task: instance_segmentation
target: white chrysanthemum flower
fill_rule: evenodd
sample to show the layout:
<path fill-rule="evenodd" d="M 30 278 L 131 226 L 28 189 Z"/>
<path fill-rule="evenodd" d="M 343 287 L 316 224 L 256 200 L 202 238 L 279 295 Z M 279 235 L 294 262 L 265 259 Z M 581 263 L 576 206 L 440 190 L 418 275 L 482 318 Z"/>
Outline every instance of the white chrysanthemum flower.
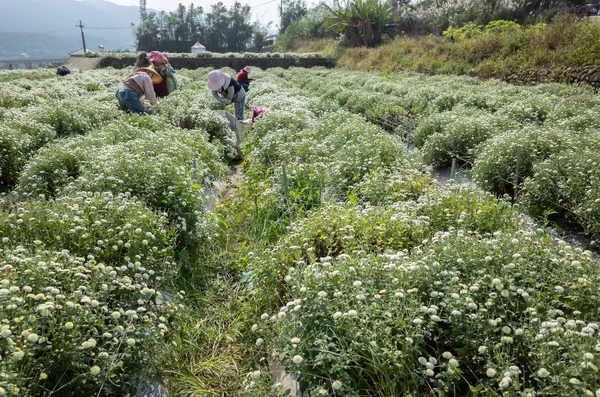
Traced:
<path fill-rule="evenodd" d="M 481 355 L 482 354 L 486 353 L 487 350 L 487 346 L 483 345 L 481 345 L 480 347 L 479 345 L 478 351 Z"/>
<path fill-rule="evenodd" d="M 442 354 L 442 355 L 445 359 L 449 359 L 448 360 L 452 358 L 454 356 L 449 352 L 447 351 Z"/>
<path fill-rule="evenodd" d="M 488 368 L 486 371 L 486 375 L 491 378 L 492 377 L 494 377 L 497 373 L 497 371 L 496 370 L 492 368 Z"/>
<path fill-rule="evenodd" d="M 302 363 L 303 361 L 303 357 L 299 355 L 295 355 L 292 359 L 292 361 L 293 363 L 298 365 Z"/>
<path fill-rule="evenodd" d="M 350 316 L 353 317 L 358 315 L 358 312 L 356 310 L 352 309 L 350 310 L 346 313 L 348 315 L 346 316 Z"/>
<path fill-rule="evenodd" d="M 297 337 L 295 337 L 291 339 L 291 343 L 295 344 L 299 344 L 300 343 L 300 339 Z"/>
<path fill-rule="evenodd" d="M 354 281 L 353 284 L 354 287 L 360 287 L 362 286 L 362 282 L 358 280 L 356 281 Z"/>
<path fill-rule="evenodd" d="M 537 376 L 541 378 L 545 378 L 549 376 L 550 374 L 550 372 L 544 368 L 542 368 L 537 371 Z"/>
<path fill-rule="evenodd" d="M 38 341 L 39 340 L 39 336 L 37 334 L 33 333 L 32 333 L 28 335 L 27 338 L 28 341 L 34 343 Z"/>
<path fill-rule="evenodd" d="M 269 315 L 267 313 L 263 313 L 260 318 L 263 322 L 264 321 L 269 318 Z"/>
<path fill-rule="evenodd" d="M 327 293 L 324 291 L 319 291 L 317 295 L 319 296 L 317 297 L 324 298 L 327 296 Z"/>
<path fill-rule="evenodd" d="M 452 367 L 458 367 L 459 365 L 459 364 L 458 360 L 457 360 L 453 358 L 449 360 L 448 364 Z"/>
<path fill-rule="evenodd" d="M 327 395 L 327 390 L 323 388 L 321 388 L 320 390 L 319 388 L 318 394 L 322 395 L 324 395 L 322 396 Z"/>
<path fill-rule="evenodd" d="M 128 338 L 126 342 L 129 346 L 133 346 L 136 342 L 137 341 L 133 338 Z"/>
<path fill-rule="evenodd" d="M 264 339 L 262 338 L 257 338 L 255 342 L 255 344 L 258 348 L 259 347 L 264 344 Z"/>
<path fill-rule="evenodd" d="M 261 372 L 260 370 L 256 370 L 254 371 L 253 371 L 251 375 L 252 377 L 252 378 L 256 379 L 260 378 Z"/>
<path fill-rule="evenodd" d="M 581 383 L 582 382 L 578 379 L 576 378 L 570 378 L 569 380 L 569 384 L 570 383 L 574 385 L 577 385 Z"/>
<path fill-rule="evenodd" d="M 332 383 L 332 388 L 337 391 L 338 389 L 339 391 L 342 387 L 342 382 L 338 380 L 337 380 L 333 382 Z"/>
<path fill-rule="evenodd" d="M 334 313 L 333 318 L 335 320 L 336 320 L 341 317 L 342 317 L 343 313 L 338 311 L 339 312 Z"/>
<path fill-rule="evenodd" d="M 95 366 L 91 367 L 90 371 L 92 375 L 98 375 L 100 372 L 100 367 L 98 366 Z"/>

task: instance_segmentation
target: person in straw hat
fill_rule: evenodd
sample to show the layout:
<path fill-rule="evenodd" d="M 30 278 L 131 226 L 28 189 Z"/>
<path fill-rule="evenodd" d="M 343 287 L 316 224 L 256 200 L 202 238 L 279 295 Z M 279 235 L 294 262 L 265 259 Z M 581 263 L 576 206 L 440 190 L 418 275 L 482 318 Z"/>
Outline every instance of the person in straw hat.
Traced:
<path fill-rule="evenodd" d="M 120 84 L 116 95 L 119 104 L 122 110 L 128 113 L 147 114 L 148 111 L 142 101 L 145 99 L 149 101 L 151 105 L 155 105 L 157 101 L 153 87 L 153 83 L 159 83 L 163 80 L 159 73 L 156 72 L 152 66 L 137 68 L 135 73 L 127 77 L 122 84 Z"/>
<path fill-rule="evenodd" d="M 212 91 L 212 94 L 215 100 L 226 105 L 235 102 L 235 115 L 238 120 L 243 120 L 243 115 L 245 100 L 245 90 L 235 79 L 228 74 L 219 70 L 213 70 L 208 75 L 207 88 Z"/>
<path fill-rule="evenodd" d="M 249 79 L 249 73 L 251 73 L 251 69 L 248 65 L 239 72 L 236 78 L 239 84 L 243 87 L 246 92 L 249 91 L 249 87 L 251 79 Z"/>

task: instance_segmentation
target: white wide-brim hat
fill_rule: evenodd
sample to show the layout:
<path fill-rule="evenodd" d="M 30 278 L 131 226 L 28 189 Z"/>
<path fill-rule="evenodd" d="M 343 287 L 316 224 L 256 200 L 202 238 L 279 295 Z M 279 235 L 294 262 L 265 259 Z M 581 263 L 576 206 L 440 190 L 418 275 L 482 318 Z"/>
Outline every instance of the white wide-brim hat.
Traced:
<path fill-rule="evenodd" d="M 248 66 L 247 66 L 242 69 L 242 70 L 248 73 L 251 73 L 251 68 Z"/>
<path fill-rule="evenodd" d="M 222 88 L 226 88 L 226 83 L 228 86 L 231 78 L 227 73 L 217 70 L 213 70 L 208 75 L 207 88 L 212 91 L 217 91 Z"/>

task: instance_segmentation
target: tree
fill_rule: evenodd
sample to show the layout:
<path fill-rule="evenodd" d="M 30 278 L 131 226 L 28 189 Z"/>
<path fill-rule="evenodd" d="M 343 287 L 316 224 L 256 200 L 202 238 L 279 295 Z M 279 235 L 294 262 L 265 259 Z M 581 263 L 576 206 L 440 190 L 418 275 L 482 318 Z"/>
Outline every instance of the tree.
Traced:
<path fill-rule="evenodd" d="M 292 22 L 300 19 L 308 13 L 307 3 L 303 0 L 283 0 L 282 5 L 278 6 L 281 24 L 280 29 L 280 33 L 283 33 L 286 29 Z"/>
<path fill-rule="evenodd" d="M 229 27 L 229 23 L 227 13 L 227 9 L 222 2 L 218 2 L 218 3 L 211 5 L 211 9 L 206 18 L 206 28 L 207 32 L 206 39 L 206 47 L 215 52 L 222 52 L 227 50 L 227 39 L 226 35 Z"/>
<path fill-rule="evenodd" d="M 346 7 L 339 9 L 335 9 L 329 8 L 331 13 L 326 19 L 328 26 L 327 30 L 344 33 L 348 41 L 351 46 L 361 46 L 374 47 L 381 43 L 384 34 L 389 34 L 393 33 L 395 28 L 392 7 L 390 1 L 383 3 L 378 0 L 355 0 Z"/>
<path fill-rule="evenodd" d="M 146 14 L 145 18 L 141 22 L 137 29 L 136 33 L 137 45 L 138 50 L 148 51 L 158 47 L 159 45 L 158 26 L 155 13 L 149 13 L 151 14 Z"/>
<path fill-rule="evenodd" d="M 145 7 L 145 1 L 141 0 L 140 5 L 140 12 L 141 22 L 135 32 L 138 50 L 148 51 L 153 50 L 160 50 L 185 51 L 186 43 L 191 41 L 202 40 L 211 51 L 244 51 L 251 41 L 254 30 L 254 26 L 250 24 L 250 7 L 237 2 L 228 9 L 221 1 L 212 5 L 209 13 L 204 16 L 204 10 L 200 7 L 195 7 L 192 3 L 187 9 L 181 3 L 175 12 L 148 13 Z"/>
<path fill-rule="evenodd" d="M 266 25 L 262 25 L 256 21 L 253 27 L 254 32 L 252 40 L 252 46 L 255 51 L 260 52 L 266 45 L 266 37 L 268 34 L 269 29 L 272 23 L 271 21 Z"/>
<path fill-rule="evenodd" d="M 251 14 L 249 5 L 243 6 L 240 2 L 235 2 L 233 6 L 228 10 L 229 28 L 226 33 L 227 51 L 234 52 L 245 50 L 252 39 L 253 27 L 250 23 Z"/>

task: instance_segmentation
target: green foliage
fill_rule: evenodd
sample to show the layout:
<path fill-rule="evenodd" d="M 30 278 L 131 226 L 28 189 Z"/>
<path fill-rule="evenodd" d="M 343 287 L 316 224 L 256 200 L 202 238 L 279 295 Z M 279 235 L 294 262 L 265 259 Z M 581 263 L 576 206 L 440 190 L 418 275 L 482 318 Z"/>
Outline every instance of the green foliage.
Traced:
<path fill-rule="evenodd" d="M 521 26 L 517 23 L 513 21 L 499 20 L 495 20 L 489 22 L 485 27 L 485 32 L 490 33 L 498 33 L 509 32 L 521 29 Z"/>
<path fill-rule="evenodd" d="M 442 36 L 446 37 L 449 40 L 455 40 L 468 39 L 473 38 L 482 34 L 483 34 L 482 29 L 482 25 L 471 24 L 467 24 L 459 28 L 448 28 L 446 31 L 442 32 Z"/>
<path fill-rule="evenodd" d="M 394 31 L 392 6 L 390 2 L 382 2 L 378 0 L 356 0 L 348 4 L 346 8 L 336 9 L 329 8 L 330 14 L 325 19 L 328 30 L 343 33 L 346 37 L 350 46 L 362 46 L 371 47 L 381 44 L 384 34 L 388 34 Z"/>

